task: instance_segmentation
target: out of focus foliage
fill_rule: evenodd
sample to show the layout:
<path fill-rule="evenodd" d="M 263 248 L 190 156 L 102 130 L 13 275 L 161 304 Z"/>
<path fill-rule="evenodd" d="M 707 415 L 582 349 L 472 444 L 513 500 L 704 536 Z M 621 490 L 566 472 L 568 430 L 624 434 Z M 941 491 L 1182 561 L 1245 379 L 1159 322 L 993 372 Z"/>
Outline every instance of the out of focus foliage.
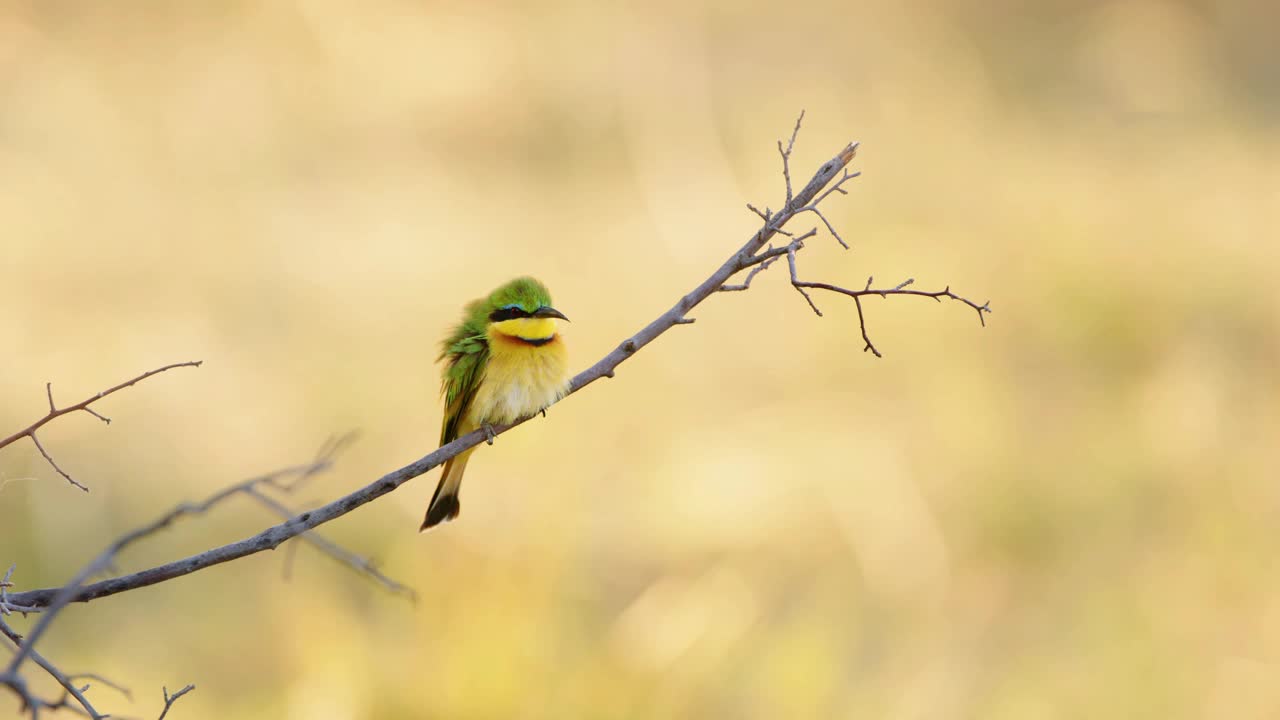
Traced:
<path fill-rule="evenodd" d="M 854 250 L 812 240 L 801 261 L 806 276 L 858 286 L 869 275 L 992 298 L 995 313 L 984 331 L 967 308 L 907 298 L 866 303 L 881 361 L 863 353 L 851 304 L 818 295 L 827 317 L 816 319 L 775 268 L 745 293 L 717 297 L 619 372 L 475 456 L 460 521 L 422 536 L 415 532 L 434 474 L 326 529 L 421 591 L 414 608 L 302 548 L 287 582 L 277 553 L 67 611 L 42 648 L 69 671 L 99 670 L 135 688 L 136 706 L 93 688 L 102 709 L 149 717 L 162 685 L 198 684 L 172 718 L 831 718 L 1274 717 L 1280 714 L 1280 489 L 1280 257 L 1280 78 L 1273 40 L 1280 6 L 1263 2 L 825 3 L 508 3 L 337 2 L 109 3 L 25 1 L 0 5 L 0 432 L 16 429 L 44 411 L 43 381 L 67 401 L 169 360 L 205 359 L 203 369 L 160 377 L 109 400 L 112 426 L 74 416 L 46 429 L 44 443 L 93 493 L 75 492 L 25 443 L 0 453 L 0 564 L 17 563 L 20 588 L 61 583 L 109 538 L 175 503 L 260 471 L 306 459 L 331 432 L 361 429 L 361 443 L 295 501 L 322 502 L 430 450 L 438 434 L 436 344 L 468 299 L 521 272 L 546 280 L 566 314 L 575 364 L 587 365 L 705 276 L 757 225 L 743 203 L 777 206 L 782 189 L 774 143 L 806 107 L 795 167 L 804 176 L 851 138 L 863 142 L 855 191 L 828 208 Z M 135 569 L 234 539 L 275 521 L 247 502 L 182 526 L 127 554 L 121 568 Z"/>

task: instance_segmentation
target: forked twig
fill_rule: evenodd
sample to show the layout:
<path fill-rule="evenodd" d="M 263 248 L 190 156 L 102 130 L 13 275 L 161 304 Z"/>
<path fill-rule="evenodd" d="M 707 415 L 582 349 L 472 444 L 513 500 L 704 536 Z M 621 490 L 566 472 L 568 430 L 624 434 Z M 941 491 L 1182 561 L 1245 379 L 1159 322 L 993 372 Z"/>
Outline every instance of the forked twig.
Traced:
<path fill-rule="evenodd" d="M 91 404 L 112 394 L 160 373 L 180 367 L 199 367 L 203 361 L 190 361 L 171 364 L 149 371 L 98 393 L 78 403 L 60 408 L 56 407 L 52 394 L 51 383 L 46 383 L 46 393 L 49 409 L 48 413 L 27 427 L 1 440 L 0 450 L 24 437 L 29 437 L 40 453 L 54 470 L 72 485 L 88 493 L 88 487 L 77 481 L 57 464 L 36 435 L 37 430 L 58 417 L 80 411 L 87 413 L 107 424 L 111 423 L 111 419 L 90 408 Z"/>
<path fill-rule="evenodd" d="M 169 710 L 177 700 L 195 689 L 194 684 L 189 684 L 171 695 L 166 688 L 162 687 L 164 702 L 164 706 L 157 720 L 164 720 Z"/>

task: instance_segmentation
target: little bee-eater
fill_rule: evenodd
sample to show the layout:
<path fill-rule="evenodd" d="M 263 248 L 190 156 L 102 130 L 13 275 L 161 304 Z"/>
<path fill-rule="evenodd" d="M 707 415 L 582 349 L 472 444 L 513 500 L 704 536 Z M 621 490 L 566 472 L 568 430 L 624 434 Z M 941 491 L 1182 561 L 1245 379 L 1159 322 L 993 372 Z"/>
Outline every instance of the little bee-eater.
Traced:
<path fill-rule="evenodd" d="M 446 361 L 442 374 L 442 393 L 445 405 L 441 445 L 483 427 L 507 423 L 543 410 L 566 394 L 568 376 L 567 351 L 557 331 L 556 319 L 568 319 L 553 307 L 548 289 L 532 277 L 521 277 L 504 284 L 486 297 L 467 304 L 463 320 L 444 341 L 440 360 Z M 459 488 L 472 448 L 447 461 L 420 531 L 456 517 L 460 513 Z"/>

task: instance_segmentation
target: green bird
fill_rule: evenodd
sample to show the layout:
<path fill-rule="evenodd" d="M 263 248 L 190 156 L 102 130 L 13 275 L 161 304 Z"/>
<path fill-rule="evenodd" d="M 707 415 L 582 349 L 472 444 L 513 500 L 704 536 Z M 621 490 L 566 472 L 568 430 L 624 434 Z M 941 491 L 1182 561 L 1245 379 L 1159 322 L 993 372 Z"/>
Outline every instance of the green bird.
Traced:
<path fill-rule="evenodd" d="M 463 320 L 442 343 L 442 393 L 445 409 L 440 445 L 480 428 L 507 423 L 543 410 L 565 395 L 568 388 L 568 360 L 565 345 L 557 331 L 556 319 L 569 320 L 553 306 L 547 287 L 532 277 L 519 277 L 466 306 Z M 420 532 L 460 514 L 459 488 L 472 448 L 448 460 L 425 515 Z"/>

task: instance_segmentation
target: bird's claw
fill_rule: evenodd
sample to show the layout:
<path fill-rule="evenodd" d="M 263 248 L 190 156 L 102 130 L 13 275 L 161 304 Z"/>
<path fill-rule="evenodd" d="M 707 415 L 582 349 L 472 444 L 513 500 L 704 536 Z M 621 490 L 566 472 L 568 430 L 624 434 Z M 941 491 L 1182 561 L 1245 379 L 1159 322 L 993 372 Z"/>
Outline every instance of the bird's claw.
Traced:
<path fill-rule="evenodd" d="M 540 410 L 540 413 L 543 418 L 545 418 L 547 413 L 545 408 L 544 408 Z"/>
<path fill-rule="evenodd" d="M 496 437 L 496 434 L 491 424 L 484 424 L 483 428 L 485 435 L 487 445 L 492 446 Z"/>

